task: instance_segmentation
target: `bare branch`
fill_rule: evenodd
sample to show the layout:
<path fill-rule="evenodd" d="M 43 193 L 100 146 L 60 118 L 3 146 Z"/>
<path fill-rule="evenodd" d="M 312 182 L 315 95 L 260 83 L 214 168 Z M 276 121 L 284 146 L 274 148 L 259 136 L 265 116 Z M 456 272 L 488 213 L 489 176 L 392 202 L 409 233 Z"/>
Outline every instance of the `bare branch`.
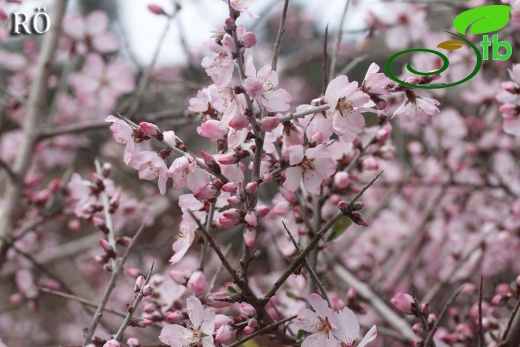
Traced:
<path fill-rule="evenodd" d="M 271 64 L 273 72 L 277 70 L 277 66 L 278 58 L 280 50 L 282 38 L 284 33 L 285 33 L 285 25 L 287 14 L 289 2 L 289 0 L 285 0 L 284 6 L 281 19 L 280 20 L 278 32 L 276 39 L 276 40 L 273 46 L 274 48 L 272 60 Z"/>

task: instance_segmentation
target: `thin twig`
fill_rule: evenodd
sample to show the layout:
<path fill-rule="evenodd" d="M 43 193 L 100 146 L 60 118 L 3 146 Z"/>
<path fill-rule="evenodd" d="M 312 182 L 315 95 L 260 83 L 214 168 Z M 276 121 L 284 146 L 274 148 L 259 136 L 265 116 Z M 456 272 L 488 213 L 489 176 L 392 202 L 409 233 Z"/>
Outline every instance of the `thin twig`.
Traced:
<path fill-rule="evenodd" d="M 220 173 L 216 172 L 202 161 L 192 156 L 195 160 L 198 166 L 212 175 L 218 178 L 225 183 L 229 182 L 229 179 Z M 180 156 L 184 156 L 190 153 L 185 152 L 163 140 L 162 139 L 161 143 L 168 148 L 172 150 L 172 152 Z M 135 123 L 129 119 L 122 115 L 118 113 L 116 116 L 123 120 L 128 124 L 134 129 L 140 127 Z"/>
<path fill-rule="evenodd" d="M 8 164 L 4 161 L 0 159 L 0 168 L 6 171 L 12 182 L 12 184 L 19 184 L 17 175 L 14 172 Z"/>
<path fill-rule="evenodd" d="M 342 39 L 342 34 L 344 23 L 350 2 L 350 0 L 347 0 L 343 11 L 335 42 L 335 44 L 333 52 L 331 59 L 331 63 L 329 76 L 329 80 L 332 80 L 334 78 L 336 63 Z"/>
<path fill-rule="evenodd" d="M 89 344 L 94 334 L 109 298 L 115 286 L 119 276 L 123 270 L 126 261 L 132 248 L 133 248 L 137 239 L 144 229 L 145 224 L 147 220 L 145 220 L 137 231 L 132 240 L 126 249 L 122 257 L 118 258 L 114 263 L 112 270 L 112 274 L 108 285 L 102 298 L 99 306 L 94 315 L 92 322 L 85 335 L 84 344 L 85 345 Z"/>
<path fill-rule="evenodd" d="M 43 287 L 38 287 L 38 290 L 45 293 L 71 300 L 76 301 L 84 305 L 85 305 L 96 308 L 98 307 L 98 304 L 94 302 L 88 300 L 74 295 L 58 291 L 49 288 Z M 127 315 L 123 312 L 122 312 L 108 308 L 105 308 L 105 312 L 111 313 L 115 315 L 117 315 L 121 317 L 125 317 Z"/>
<path fill-rule="evenodd" d="M 326 104 L 310 108 L 300 112 L 297 112 L 289 114 L 280 118 L 280 122 L 284 122 L 289 121 L 295 119 L 302 118 L 308 115 L 316 113 L 325 111 L 329 109 L 330 109 L 330 105 Z"/>
<path fill-rule="evenodd" d="M 112 216 L 110 210 L 110 201 L 107 193 L 105 188 L 100 193 L 103 204 L 103 211 L 105 218 L 106 225 L 108 229 L 107 239 L 115 254 L 117 254 L 117 246 L 115 236 L 115 232 L 112 221 Z M 100 163 L 97 158 L 95 161 L 96 172 L 99 180 L 103 180 L 103 170 Z"/>
<path fill-rule="evenodd" d="M 285 32 L 285 24 L 287 15 L 289 0 L 285 0 L 284 6 L 281 19 L 280 20 L 279 27 L 277 35 L 276 40 L 273 46 L 274 47 L 271 65 L 273 71 L 277 71 L 277 64 L 280 50 L 281 46 L 282 37 Z"/>
<path fill-rule="evenodd" d="M 328 36 L 328 24 L 325 29 L 324 38 L 322 58 L 322 87 L 321 94 L 324 95 L 328 84 L 329 79 L 328 78 L 328 56 L 327 52 Z"/>
<path fill-rule="evenodd" d="M 502 337 L 500 346 L 511 347 L 518 346 L 520 342 L 520 298 L 516 304 L 511 314 L 509 319 L 505 330 Z"/>
<path fill-rule="evenodd" d="M 237 347 L 241 345 L 247 341 L 255 337 L 263 334 L 275 329 L 281 324 L 283 324 L 296 318 L 297 316 L 298 315 L 295 315 L 291 316 L 271 324 L 265 327 L 258 330 L 244 338 L 239 341 L 233 343 L 227 346 L 230 347 Z"/>
<path fill-rule="evenodd" d="M 303 263 L 312 279 L 319 289 L 321 293 L 323 298 L 326 300 L 329 307 L 332 307 L 330 300 L 326 291 L 324 287 L 313 268 L 309 265 L 309 263 L 306 258 L 305 260 L 304 258 Z M 290 232 L 285 224 L 286 223 L 282 221 L 282 223 L 287 233 L 295 248 L 298 255 L 302 252 L 296 241 Z"/>
<path fill-rule="evenodd" d="M 299 256 L 295 259 L 278 279 L 272 287 L 261 300 L 265 306 L 268 303 L 271 297 L 275 295 L 277 291 L 311 251 L 315 248 L 321 239 L 325 234 L 335 223 L 338 220 L 344 215 L 342 211 L 338 211 L 320 230 L 313 238 Z M 382 170 L 374 179 L 361 189 L 359 193 L 350 201 L 345 210 L 350 210 L 354 204 L 363 194 L 377 179 L 383 172 Z"/>
<path fill-rule="evenodd" d="M 463 287 L 460 287 L 449 299 L 446 303 L 435 321 L 434 325 L 431 329 L 429 334 L 426 339 L 424 345 L 425 347 L 429 347 L 429 346 L 431 342 L 434 347 L 433 338 L 435 333 L 439 327 L 441 321 L 448 309 L 451 304 L 453 303 L 460 293 Z"/>
<path fill-rule="evenodd" d="M 208 247 L 209 247 L 208 242 L 204 235 L 204 240 L 205 240 L 201 251 L 199 265 L 198 270 L 202 271 L 203 272 L 207 257 Z M 213 201 L 210 205 L 209 210 L 207 215 L 206 226 L 206 230 L 210 231 L 211 229 L 211 223 L 212 223 L 215 210 L 215 204 Z"/>
<path fill-rule="evenodd" d="M 338 258 L 335 260 L 329 258 L 326 253 L 325 256 L 329 263 L 335 263 L 333 270 L 338 277 L 347 284 L 356 290 L 357 293 L 365 300 L 370 303 L 374 310 L 401 334 L 401 335 L 409 340 L 413 340 L 417 337 L 412 331 L 408 322 L 397 314 L 366 284 L 357 279 L 352 273 L 347 270 Z"/>
<path fill-rule="evenodd" d="M 128 310 L 128 312 L 122 324 L 114 337 L 115 340 L 120 341 L 122 339 L 124 332 L 128 326 L 130 321 L 138 306 L 144 296 L 144 292 L 145 286 L 149 283 L 154 267 L 154 263 L 152 263 L 151 267 L 143 284 L 132 305 Z"/>

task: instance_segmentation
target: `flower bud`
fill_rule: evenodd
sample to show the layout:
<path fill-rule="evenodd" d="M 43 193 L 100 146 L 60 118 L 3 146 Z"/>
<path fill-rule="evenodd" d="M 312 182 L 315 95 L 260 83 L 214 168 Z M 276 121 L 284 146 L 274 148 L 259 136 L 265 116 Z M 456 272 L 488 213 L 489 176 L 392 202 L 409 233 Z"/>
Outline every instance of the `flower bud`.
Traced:
<path fill-rule="evenodd" d="M 430 313 L 430 304 L 428 302 L 424 302 L 426 303 L 421 304 L 420 309 L 421 313 L 425 315 L 429 315 Z"/>
<path fill-rule="evenodd" d="M 220 344 L 224 344 L 230 342 L 234 337 L 234 331 L 233 329 L 230 325 L 226 324 L 219 327 L 216 333 L 215 340 L 216 343 Z"/>
<path fill-rule="evenodd" d="M 256 237 L 256 231 L 255 229 L 250 227 L 246 227 L 244 231 L 244 233 L 243 237 L 246 244 L 249 248 L 253 247 Z"/>
<path fill-rule="evenodd" d="M 174 270 L 170 270 L 172 271 L 169 271 L 169 275 L 172 280 L 177 283 L 177 284 L 186 286 L 188 279 L 182 272 Z"/>
<path fill-rule="evenodd" d="M 229 165 L 236 164 L 240 159 L 234 152 L 230 152 L 223 155 L 217 160 L 217 162 L 223 165 Z"/>
<path fill-rule="evenodd" d="M 125 274 L 131 277 L 136 278 L 141 275 L 142 275 L 142 271 L 140 269 L 136 268 L 131 268 L 125 268 L 124 271 Z"/>
<path fill-rule="evenodd" d="M 140 291 L 143 286 L 145 282 L 145 280 L 144 276 L 139 276 L 136 280 L 134 287 L 134 293 L 140 292 Z"/>
<path fill-rule="evenodd" d="M 113 339 L 108 341 L 102 346 L 105 347 L 121 347 L 120 343 L 116 340 Z"/>
<path fill-rule="evenodd" d="M 235 193 L 237 188 L 236 183 L 232 182 L 231 182 L 224 184 L 221 189 L 223 190 L 222 191 L 230 193 Z"/>
<path fill-rule="evenodd" d="M 184 319 L 184 315 L 180 312 L 178 311 L 174 311 L 176 312 L 170 312 L 165 315 L 166 320 L 170 323 L 175 324 L 179 323 Z"/>
<path fill-rule="evenodd" d="M 152 321 L 148 319 L 138 318 L 132 318 L 129 323 L 129 326 L 133 327 L 144 328 L 145 328 L 154 324 L 153 323 Z"/>
<path fill-rule="evenodd" d="M 257 217 L 255 212 L 253 211 L 249 211 L 246 213 L 245 220 L 248 226 L 252 227 L 256 227 L 257 225 Z"/>
<path fill-rule="evenodd" d="M 241 41 L 243 46 L 246 48 L 250 48 L 256 45 L 257 41 L 257 37 L 256 36 L 253 32 L 246 32 L 242 37 Z"/>
<path fill-rule="evenodd" d="M 146 314 L 151 314 L 156 311 L 156 308 L 154 304 L 149 303 L 147 304 L 143 307 L 143 312 L 148 313 Z"/>
<path fill-rule="evenodd" d="M 143 131 L 146 135 L 154 137 L 158 135 L 160 132 L 160 130 L 157 125 L 151 123 L 145 122 L 141 122 L 140 121 L 139 126 Z"/>
<path fill-rule="evenodd" d="M 398 309 L 402 312 L 408 314 L 413 314 L 412 311 L 412 306 L 414 302 L 414 301 L 411 295 L 405 293 L 399 292 L 396 292 L 391 300 L 391 303 Z"/>
<path fill-rule="evenodd" d="M 251 182 L 246 185 L 246 192 L 250 194 L 256 194 L 257 192 L 258 187 L 258 183 L 256 182 Z"/>
<path fill-rule="evenodd" d="M 246 335 L 248 335 L 254 332 L 255 330 L 254 328 L 247 326 L 243 329 L 243 334 Z"/>
<path fill-rule="evenodd" d="M 260 130 L 265 132 L 269 132 L 275 129 L 280 123 L 280 119 L 276 117 L 266 117 L 262 119 L 259 124 L 260 128 Z"/>
<path fill-rule="evenodd" d="M 229 296 L 222 292 L 215 292 L 213 293 L 206 298 L 210 300 L 211 306 L 215 307 L 216 308 L 221 308 L 228 307 L 232 304 L 229 302 L 224 300 L 229 299 Z"/>
<path fill-rule="evenodd" d="M 323 142 L 323 136 L 322 132 L 318 132 L 310 138 L 310 143 L 322 144 L 321 143 Z"/>
<path fill-rule="evenodd" d="M 229 126 L 234 129 L 239 130 L 241 130 L 245 128 L 249 125 L 249 118 L 245 116 L 241 115 L 240 115 L 233 117 L 229 122 Z"/>
<path fill-rule="evenodd" d="M 146 298 L 146 296 L 151 296 L 153 294 L 154 290 L 154 288 L 149 284 L 147 284 L 143 289 L 143 294 Z"/>
<path fill-rule="evenodd" d="M 337 187 L 342 189 L 348 187 L 348 186 L 350 182 L 350 178 L 348 173 L 343 171 L 339 171 L 341 172 L 336 173 L 334 177 L 334 181 Z"/>
<path fill-rule="evenodd" d="M 197 296 L 202 296 L 204 293 L 206 289 L 207 283 L 204 274 L 200 271 L 195 271 L 197 272 L 193 273 L 189 280 L 187 284 L 188 289 L 189 289 Z"/>
<path fill-rule="evenodd" d="M 265 205 L 260 205 L 255 208 L 256 215 L 260 218 L 264 218 L 270 211 L 270 207 L 269 207 Z"/>
<path fill-rule="evenodd" d="M 158 5 L 154 4 L 150 4 L 149 6 L 148 4 L 148 9 L 153 13 L 157 15 L 166 15 L 166 14 L 162 7 Z"/>
<path fill-rule="evenodd" d="M 412 326 L 412 330 L 416 335 L 420 335 L 422 334 L 424 330 L 421 324 L 419 323 L 417 323 Z"/>
<path fill-rule="evenodd" d="M 494 306 L 498 306 L 500 307 L 505 305 L 505 298 L 501 295 L 497 294 L 492 298 L 491 303 Z"/>
<path fill-rule="evenodd" d="M 104 220 L 100 218 L 96 217 L 93 217 L 92 220 L 94 224 L 99 230 L 105 234 L 109 234 L 109 230 Z"/>
<path fill-rule="evenodd" d="M 133 337 L 131 337 L 127 339 L 127 343 L 128 347 L 141 347 L 141 343 L 140 342 L 137 338 Z"/>

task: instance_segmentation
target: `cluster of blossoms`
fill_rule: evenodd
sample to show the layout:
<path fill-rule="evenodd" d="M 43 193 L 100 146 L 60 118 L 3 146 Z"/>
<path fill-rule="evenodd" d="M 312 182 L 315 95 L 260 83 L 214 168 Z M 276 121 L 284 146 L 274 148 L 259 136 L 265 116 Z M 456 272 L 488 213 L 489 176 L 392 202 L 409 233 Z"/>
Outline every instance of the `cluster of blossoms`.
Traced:
<path fill-rule="evenodd" d="M 0 95 L 0 192 L 0 262 L 3 276 L 14 279 L 6 284 L 12 292 L 0 310 L 0 345 L 26 346 L 27 331 L 33 331 L 30 344 L 71 343 L 92 347 L 140 347 L 161 343 L 173 347 L 239 345 L 264 335 L 279 344 L 306 347 L 414 346 L 418 347 L 513 346 L 520 344 L 519 282 L 520 179 L 517 159 L 520 155 L 520 64 L 484 64 L 481 74 L 458 88 L 423 91 L 391 81 L 375 62 L 335 75 L 338 66 L 325 67 L 321 92 L 299 76 L 297 55 L 313 55 L 321 61 L 322 41 L 315 53 L 304 50 L 313 44 L 292 33 L 291 54 L 264 45 L 255 32 L 241 23 L 244 13 L 255 19 L 254 5 L 261 0 L 225 0 L 216 3 L 230 12 L 200 58 L 204 84 L 167 87 L 200 67 L 175 67 L 145 71 L 139 79 L 131 62 L 115 55 L 123 44 L 110 29 L 109 16 L 101 10 L 63 16 L 62 30 L 43 36 L 56 46 L 55 57 L 46 53 L 33 38 L 27 38 L 19 51 L 0 47 L 0 62 L 7 93 Z M 386 2 L 368 11 L 366 33 L 359 50 L 339 41 L 333 62 L 352 57 L 382 38 L 391 51 L 418 45 L 434 48 L 445 35 L 432 32 L 426 20 L 433 2 L 423 4 Z M 412 87 L 453 82 L 470 71 L 475 60 L 466 49 L 449 52 L 450 70 L 435 76 L 401 76 Z M 420 53 L 410 59 L 419 71 L 438 70 L 440 62 L 437 56 Z M 172 12 L 153 3 L 148 14 L 170 23 L 183 13 L 180 4 Z M 58 318 L 44 319 L 50 295 L 69 300 Z M 191 133 L 171 126 L 173 109 L 186 109 L 178 114 L 198 126 Z M 309 13 L 294 19 L 291 9 L 275 27 L 281 40 L 285 23 L 312 23 Z M 0 0 L 0 43 L 9 40 L 4 28 L 7 11 Z M 32 316 L 14 320 L 3 312 L 26 307 Z M 520 1 L 511 1 L 511 26 L 518 27 Z M 87 134 L 109 126 L 113 138 Z M 103 161 L 87 179 L 96 156 Z M 481 6 L 487 2 L 480 0 L 459 6 Z M 166 108 L 165 116 L 153 111 L 159 106 Z M 40 96 L 32 81 L 46 90 Z M 451 12 L 460 5 L 443 4 Z M 200 54 L 187 49 L 188 59 Z M 58 69 L 44 72 L 55 61 Z M 48 113 L 40 109 L 48 98 Z M 510 82 L 498 79 L 509 72 Z M 515 32 L 504 31 L 506 40 Z"/>

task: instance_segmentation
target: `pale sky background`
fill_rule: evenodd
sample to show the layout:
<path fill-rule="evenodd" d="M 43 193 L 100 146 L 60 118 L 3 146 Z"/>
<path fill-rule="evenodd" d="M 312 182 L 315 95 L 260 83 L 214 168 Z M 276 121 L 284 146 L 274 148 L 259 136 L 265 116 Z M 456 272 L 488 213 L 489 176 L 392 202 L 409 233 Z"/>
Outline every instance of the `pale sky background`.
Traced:
<path fill-rule="evenodd" d="M 168 0 L 118 0 L 121 10 L 120 15 L 126 32 L 131 39 L 131 46 L 137 59 L 144 64 L 150 61 L 158 41 L 167 21 L 165 17 L 155 15 L 147 10 L 147 5 L 152 3 L 162 6 L 168 13 L 172 12 L 172 2 Z M 228 11 L 226 3 L 220 0 L 185 0 L 181 2 L 183 7 L 180 13 L 180 22 L 191 47 L 200 46 L 203 41 L 210 41 L 211 31 L 221 30 L 223 21 L 227 16 Z M 318 25 L 323 30 L 329 23 L 329 31 L 335 32 L 339 25 L 340 19 L 346 0 L 291 0 L 290 4 L 296 2 L 305 6 L 309 11 L 318 17 Z M 178 32 L 178 23 L 174 23 L 171 27 L 160 54 L 158 64 L 165 63 L 181 62 L 185 58 L 180 43 Z M 362 13 L 370 6 L 379 0 L 358 0 L 358 5 L 350 5 L 346 21 L 343 30 L 359 29 L 364 27 L 363 17 Z M 252 8 L 252 12 L 260 14 L 274 1 L 268 0 L 262 0 Z M 283 8 L 283 0 L 275 0 L 276 4 L 271 12 L 279 18 Z M 252 19 L 246 15 L 242 15 L 238 22 L 250 27 L 252 22 L 262 19 Z"/>

